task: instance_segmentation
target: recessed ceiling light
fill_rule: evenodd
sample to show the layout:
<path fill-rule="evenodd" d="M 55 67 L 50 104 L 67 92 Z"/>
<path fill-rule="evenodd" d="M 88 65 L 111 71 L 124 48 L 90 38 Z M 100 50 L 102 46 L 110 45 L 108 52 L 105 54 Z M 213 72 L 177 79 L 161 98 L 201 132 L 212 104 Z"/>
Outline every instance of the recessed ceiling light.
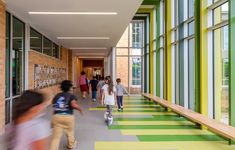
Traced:
<path fill-rule="evenodd" d="M 57 39 L 64 40 L 107 40 L 111 38 L 107 37 L 57 37 Z"/>
<path fill-rule="evenodd" d="M 74 50 L 78 49 L 79 50 L 88 50 L 86 49 L 91 50 L 96 50 L 94 49 L 98 50 L 107 49 L 106 47 L 71 47 L 70 49 Z"/>
<path fill-rule="evenodd" d="M 115 12 L 29 12 L 29 14 L 36 15 L 116 15 L 119 13 Z"/>

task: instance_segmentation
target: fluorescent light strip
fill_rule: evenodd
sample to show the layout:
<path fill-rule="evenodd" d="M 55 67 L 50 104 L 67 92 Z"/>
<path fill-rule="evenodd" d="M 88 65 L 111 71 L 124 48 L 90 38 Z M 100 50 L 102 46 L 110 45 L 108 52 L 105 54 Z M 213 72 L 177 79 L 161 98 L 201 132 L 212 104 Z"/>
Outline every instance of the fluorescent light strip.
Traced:
<path fill-rule="evenodd" d="M 104 47 L 71 47 L 70 49 L 74 50 L 78 49 L 79 50 L 88 50 L 86 49 L 91 50 L 96 50 L 94 49 L 99 50 L 108 49 Z"/>
<path fill-rule="evenodd" d="M 111 38 L 107 37 L 57 37 L 57 39 L 64 40 L 107 40 Z"/>
<path fill-rule="evenodd" d="M 34 15 L 116 15 L 119 13 L 115 12 L 29 12 L 29 14 Z"/>

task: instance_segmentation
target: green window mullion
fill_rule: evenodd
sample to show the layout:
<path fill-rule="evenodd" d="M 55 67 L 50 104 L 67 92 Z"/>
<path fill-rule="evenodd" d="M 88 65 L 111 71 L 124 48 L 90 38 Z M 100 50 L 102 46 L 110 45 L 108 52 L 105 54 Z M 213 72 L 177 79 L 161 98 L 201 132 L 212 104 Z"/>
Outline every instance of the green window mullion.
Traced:
<path fill-rule="evenodd" d="M 195 110 L 196 112 L 200 112 L 200 1 L 195 0 L 197 1 L 195 1 L 195 7 L 194 5 L 195 9 L 194 9 L 195 11 Z"/>
<path fill-rule="evenodd" d="M 230 73 L 229 78 L 230 76 L 229 85 L 229 119 L 229 123 L 231 126 L 235 126 L 235 90 L 235 44 L 233 41 L 235 38 L 235 2 L 234 0 L 230 0 L 232 1 L 229 1 L 229 32 L 229 63 Z M 235 142 L 234 141 L 230 141 L 230 144 L 235 144 Z"/>

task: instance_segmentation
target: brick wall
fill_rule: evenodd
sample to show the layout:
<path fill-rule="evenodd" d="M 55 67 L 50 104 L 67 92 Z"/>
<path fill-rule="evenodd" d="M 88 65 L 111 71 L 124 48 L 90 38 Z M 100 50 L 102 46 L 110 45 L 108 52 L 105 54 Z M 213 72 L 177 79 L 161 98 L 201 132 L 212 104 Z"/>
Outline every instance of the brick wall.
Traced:
<path fill-rule="evenodd" d="M 0 80 L 3 82 L 0 82 L 0 134 L 4 131 L 5 115 L 5 81 L 4 83 L 5 79 L 5 19 L 5 4 L 0 0 Z"/>
<path fill-rule="evenodd" d="M 61 50 L 61 59 L 58 59 L 45 55 L 32 50 L 29 51 L 29 68 L 28 72 L 29 80 L 29 89 L 33 89 L 34 87 L 34 65 L 37 64 L 42 65 L 46 65 L 51 67 L 60 68 L 66 68 L 67 73 L 68 71 L 68 49 L 62 47 Z M 46 96 L 49 104 L 52 99 L 54 95 L 60 91 L 59 86 L 60 85 L 55 85 L 53 86 L 52 86 L 41 89 L 39 90 L 42 92 L 47 95 Z"/>

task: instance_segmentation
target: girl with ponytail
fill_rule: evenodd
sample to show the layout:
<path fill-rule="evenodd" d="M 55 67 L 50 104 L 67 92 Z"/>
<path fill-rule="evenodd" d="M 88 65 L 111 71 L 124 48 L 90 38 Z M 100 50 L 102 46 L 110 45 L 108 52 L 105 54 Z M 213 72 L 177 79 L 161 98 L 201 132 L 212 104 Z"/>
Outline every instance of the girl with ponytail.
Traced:
<path fill-rule="evenodd" d="M 115 103 L 116 93 L 116 89 L 110 76 L 107 76 L 105 79 L 105 83 L 106 83 L 102 88 L 102 105 L 106 105 L 107 111 L 105 111 L 109 114 L 108 117 L 111 118 L 112 118 L 112 109 L 116 102 Z"/>

